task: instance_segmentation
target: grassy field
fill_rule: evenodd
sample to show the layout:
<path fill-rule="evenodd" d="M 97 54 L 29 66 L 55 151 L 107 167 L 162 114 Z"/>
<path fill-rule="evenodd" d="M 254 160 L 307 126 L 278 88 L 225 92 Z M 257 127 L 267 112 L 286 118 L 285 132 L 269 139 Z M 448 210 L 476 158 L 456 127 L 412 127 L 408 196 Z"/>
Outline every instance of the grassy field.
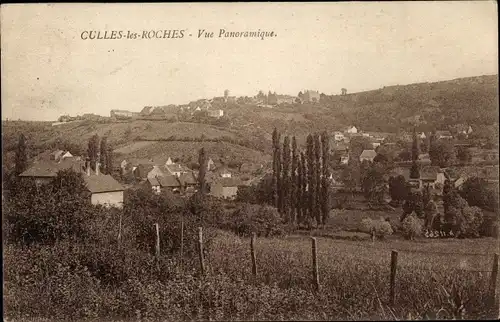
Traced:
<path fill-rule="evenodd" d="M 153 158 L 157 157 L 172 157 L 172 158 L 185 156 L 187 158 L 191 157 L 192 162 L 197 162 L 199 151 L 203 146 L 209 155 L 214 161 L 219 160 L 225 160 L 225 162 L 233 161 L 238 162 L 248 162 L 258 164 L 262 164 L 271 160 L 271 156 L 255 150 L 238 145 L 225 142 L 190 142 L 168 141 L 166 142 L 157 142 L 153 144 L 143 146 L 139 149 L 130 152 L 129 156 L 142 158 L 147 157 Z M 127 146 L 129 149 L 132 145 Z"/>
<path fill-rule="evenodd" d="M 449 317 L 459 317 L 458 306 L 454 308 L 450 296 L 456 292 L 465 306 L 465 315 L 477 318 L 484 317 L 487 310 L 484 305 L 487 295 L 487 285 L 493 257 L 493 252 L 498 251 L 498 241 L 491 239 L 468 240 L 425 241 L 411 242 L 404 241 L 370 242 L 350 242 L 338 241 L 326 238 L 318 238 L 318 260 L 320 280 L 323 291 L 318 300 L 326 306 L 315 318 L 324 314 L 323 319 L 389 319 L 400 318 L 404 319 L 434 317 L 441 308 L 449 312 L 438 314 L 437 318 Z M 291 288 L 312 291 L 312 276 L 311 243 L 308 237 L 298 236 L 284 239 L 258 239 L 256 245 L 258 268 L 257 284 L 276 285 L 281 288 Z M 212 274 L 226 274 L 232 277 L 246 281 L 251 281 L 251 266 L 249 240 L 236 237 L 224 232 L 218 239 L 210 256 L 210 269 Z M 396 304 L 394 308 L 387 307 L 388 296 L 391 249 L 399 251 L 396 287 Z M 300 319 L 306 317 L 297 312 Z M 463 253 L 479 253 L 474 255 Z"/>

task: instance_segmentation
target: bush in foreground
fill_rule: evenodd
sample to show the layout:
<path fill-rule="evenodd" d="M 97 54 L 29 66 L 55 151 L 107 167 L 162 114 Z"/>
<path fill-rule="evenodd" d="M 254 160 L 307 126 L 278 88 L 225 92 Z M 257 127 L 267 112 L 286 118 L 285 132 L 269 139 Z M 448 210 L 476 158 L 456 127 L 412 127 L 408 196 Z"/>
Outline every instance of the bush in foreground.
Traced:
<path fill-rule="evenodd" d="M 393 234 L 393 230 L 391 224 L 383 218 L 378 219 L 380 220 L 375 220 L 368 218 L 366 218 L 362 220 L 361 225 L 361 231 L 371 234 L 380 239 L 385 239 L 386 236 L 391 235 Z"/>

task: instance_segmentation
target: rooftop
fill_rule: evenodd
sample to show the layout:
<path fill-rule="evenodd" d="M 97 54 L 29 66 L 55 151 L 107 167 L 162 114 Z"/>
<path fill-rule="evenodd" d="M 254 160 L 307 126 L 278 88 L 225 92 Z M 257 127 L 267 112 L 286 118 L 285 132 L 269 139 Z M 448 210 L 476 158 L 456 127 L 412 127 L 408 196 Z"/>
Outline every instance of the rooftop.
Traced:
<path fill-rule="evenodd" d="M 87 184 L 87 187 L 90 192 L 95 193 L 109 192 L 118 191 L 123 191 L 125 190 L 123 186 L 115 180 L 112 176 L 108 175 L 104 175 L 99 175 L 84 176 L 84 179 Z"/>
<path fill-rule="evenodd" d="M 74 170 L 78 172 L 82 171 L 84 163 L 83 161 L 77 160 L 71 158 L 69 159 L 64 159 L 59 162 L 48 160 L 42 160 L 35 162 L 32 166 L 19 175 L 22 177 L 55 177 L 58 171 L 72 168 Z"/>

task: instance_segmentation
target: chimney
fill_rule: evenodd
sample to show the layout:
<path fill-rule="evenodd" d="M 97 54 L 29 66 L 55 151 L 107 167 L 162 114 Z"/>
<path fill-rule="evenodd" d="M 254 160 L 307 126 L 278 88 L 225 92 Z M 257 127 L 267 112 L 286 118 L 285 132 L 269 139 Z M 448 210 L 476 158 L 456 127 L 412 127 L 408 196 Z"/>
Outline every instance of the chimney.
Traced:
<path fill-rule="evenodd" d="M 86 170 L 87 176 L 90 176 L 90 161 L 86 161 Z"/>
<path fill-rule="evenodd" d="M 98 162 L 96 162 L 96 175 L 99 175 L 100 173 L 100 163 Z"/>

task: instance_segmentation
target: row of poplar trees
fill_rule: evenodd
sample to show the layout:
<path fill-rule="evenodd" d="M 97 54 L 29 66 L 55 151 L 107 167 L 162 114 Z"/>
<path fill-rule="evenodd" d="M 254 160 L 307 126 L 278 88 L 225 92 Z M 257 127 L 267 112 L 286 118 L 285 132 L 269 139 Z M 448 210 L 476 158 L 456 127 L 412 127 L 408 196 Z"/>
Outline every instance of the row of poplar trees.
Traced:
<path fill-rule="evenodd" d="M 310 227 L 314 222 L 318 225 L 324 225 L 328 219 L 329 209 L 329 180 L 330 175 L 329 166 L 329 139 L 327 133 L 317 134 L 309 134 L 306 143 L 306 151 L 298 151 L 296 137 L 285 136 L 281 144 L 281 135 L 275 128 L 273 132 L 273 188 L 274 194 L 273 199 L 276 207 L 286 223 L 302 226 Z"/>

